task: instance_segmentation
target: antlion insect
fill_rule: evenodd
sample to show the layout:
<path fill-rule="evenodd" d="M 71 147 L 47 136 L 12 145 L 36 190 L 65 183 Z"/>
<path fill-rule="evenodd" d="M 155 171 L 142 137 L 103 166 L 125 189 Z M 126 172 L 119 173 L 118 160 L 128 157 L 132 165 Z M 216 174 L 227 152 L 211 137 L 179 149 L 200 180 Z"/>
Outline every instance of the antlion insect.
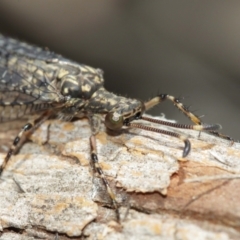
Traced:
<path fill-rule="evenodd" d="M 98 162 L 95 137 L 99 130 L 101 122 L 101 115 L 105 116 L 105 126 L 111 130 L 118 130 L 123 127 L 132 128 L 138 128 L 172 136 L 180 139 L 184 144 L 183 152 L 182 156 L 185 157 L 189 154 L 191 147 L 190 141 L 184 135 L 147 126 L 137 123 L 139 119 L 146 121 L 178 128 L 191 129 L 199 131 L 208 131 L 219 136 L 228 138 L 215 132 L 221 127 L 217 124 L 203 124 L 197 116 L 192 113 L 176 98 L 167 94 L 160 94 L 149 101 L 145 102 L 134 99 L 130 99 L 119 96 L 107 91 L 104 87 L 103 71 L 84 65 L 76 63 L 52 52 L 0 35 L 0 122 L 18 119 L 28 114 L 40 113 L 38 118 L 25 124 L 14 140 L 0 168 L 0 176 L 15 150 L 20 147 L 20 143 L 42 123 L 49 118 L 54 117 L 69 121 L 73 118 L 81 118 L 85 116 L 89 119 L 89 123 L 91 127 L 92 133 L 90 137 L 91 153 L 91 164 L 94 170 L 101 178 L 105 185 L 119 220 L 118 205 L 115 195 L 111 189 L 102 169 Z M 146 111 L 165 100 L 169 100 L 191 120 L 196 125 L 187 125 L 167 122 L 143 116 Z"/>

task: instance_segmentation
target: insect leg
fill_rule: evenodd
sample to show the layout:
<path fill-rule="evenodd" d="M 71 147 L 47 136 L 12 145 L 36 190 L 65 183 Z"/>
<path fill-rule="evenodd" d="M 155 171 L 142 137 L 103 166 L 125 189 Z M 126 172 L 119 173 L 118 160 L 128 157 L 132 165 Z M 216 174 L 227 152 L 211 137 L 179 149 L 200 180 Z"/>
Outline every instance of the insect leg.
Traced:
<path fill-rule="evenodd" d="M 26 138 L 27 135 L 30 134 L 42 123 L 47 119 L 49 118 L 50 114 L 50 112 L 48 111 L 46 112 L 45 112 L 39 117 L 34 120 L 29 122 L 23 126 L 21 130 L 15 138 L 12 145 L 9 150 L 1 166 L 0 167 L 0 177 L 2 173 L 11 157 L 14 153 L 20 146 Z"/>
<path fill-rule="evenodd" d="M 164 101 L 165 100 L 169 100 L 182 112 L 194 123 L 197 125 L 203 125 L 203 124 L 199 117 L 191 112 L 189 110 L 184 104 L 180 102 L 179 98 L 174 98 L 176 97 L 166 94 L 159 94 L 158 96 L 153 98 L 144 104 L 146 109 L 147 110 Z M 230 137 L 223 134 L 217 132 L 217 131 L 209 129 L 203 129 L 201 130 L 205 130 L 211 134 L 215 135 L 221 138 L 229 140 L 233 142 L 233 139 Z M 200 128 L 199 131 L 201 131 Z"/>
<path fill-rule="evenodd" d="M 190 112 L 187 107 L 182 104 L 179 99 L 167 94 L 161 94 L 156 97 L 153 98 L 149 101 L 145 103 L 146 110 L 147 110 L 164 101 L 165 100 L 169 100 L 182 112 L 194 123 L 198 125 L 201 125 L 202 123 L 199 117 L 196 115 Z"/>
<path fill-rule="evenodd" d="M 231 141 L 231 144 L 233 144 L 235 140 L 231 137 L 227 135 L 225 135 L 216 131 L 208 131 L 209 133 L 218 137 Z"/>
<path fill-rule="evenodd" d="M 97 173 L 102 180 L 106 188 L 108 194 L 111 200 L 113 207 L 115 208 L 117 220 L 118 222 L 120 219 L 119 208 L 117 202 L 116 197 L 112 190 L 100 165 L 98 159 L 96 145 L 96 139 L 95 135 L 98 133 L 99 129 L 100 120 L 97 115 L 92 115 L 94 116 L 89 116 L 89 120 L 91 125 L 92 131 L 92 136 L 90 137 L 91 155 L 91 164 L 93 169 L 95 173 Z"/>

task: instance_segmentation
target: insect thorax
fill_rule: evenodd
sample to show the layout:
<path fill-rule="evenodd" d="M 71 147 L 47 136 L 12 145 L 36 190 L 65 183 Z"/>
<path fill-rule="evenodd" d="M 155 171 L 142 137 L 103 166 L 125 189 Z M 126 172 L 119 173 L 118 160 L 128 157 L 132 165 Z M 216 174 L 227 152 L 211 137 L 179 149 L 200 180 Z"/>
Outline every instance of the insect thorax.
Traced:
<path fill-rule="evenodd" d="M 99 90 L 94 93 L 86 106 L 86 110 L 89 111 L 97 113 L 103 113 L 116 112 L 121 115 L 124 114 L 131 113 L 137 109 L 142 106 L 142 102 L 135 99 L 131 99 L 116 95 L 114 93 L 108 92 L 105 88 L 101 87 Z"/>
<path fill-rule="evenodd" d="M 60 62 L 62 68 L 59 70 L 58 77 L 58 87 L 61 93 L 65 96 L 69 96 L 70 99 L 66 102 L 65 110 L 62 111 L 66 114 L 71 114 L 75 115 L 79 112 L 96 113 L 106 113 L 116 111 L 120 114 L 131 112 L 141 106 L 141 102 L 137 100 L 133 99 L 129 99 L 119 96 L 107 91 L 103 86 L 104 82 L 102 70 L 93 68 L 85 65 L 72 65 L 65 63 Z"/>

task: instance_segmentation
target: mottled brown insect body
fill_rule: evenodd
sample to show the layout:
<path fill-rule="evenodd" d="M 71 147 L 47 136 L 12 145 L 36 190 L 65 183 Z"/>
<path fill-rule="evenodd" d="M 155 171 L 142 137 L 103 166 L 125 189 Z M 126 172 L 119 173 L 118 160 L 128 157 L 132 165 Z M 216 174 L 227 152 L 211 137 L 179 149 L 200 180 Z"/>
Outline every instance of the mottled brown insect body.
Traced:
<path fill-rule="evenodd" d="M 117 130 L 126 127 L 139 128 L 160 133 L 169 135 L 178 138 L 184 142 L 183 157 L 187 156 L 190 151 L 191 145 L 186 136 L 175 133 L 155 128 L 132 122 L 140 119 L 174 127 L 192 129 L 200 131 L 204 130 L 219 135 L 216 131 L 220 128 L 220 125 L 209 125 L 203 124 L 197 116 L 192 113 L 176 98 L 167 94 L 160 94 L 151 100 L 144 103 L 135 99 L 130 99 L 119 96 L 107 91 L 104 87 L 103 71 L 81 64 L 66 59 L 61 56 L 47 50 L 26 44 L 10 38 L 0 35 L 0 122 L 18 119 L 26 115 L 33 114 L 40 114 L 38 118 L 26 124 L 15 139 L 0 169 L 0 176 L 11 156 L 27 133 L 31 132 L 48 118 L 57 117 L 64 120 L 70 120 L 74 117 L 80 118 L 84 116 L 88 117 L 92 132 L 90 139 L 91 149 L 91 164 L 96 173 L 101 177 L 107 189 L 107 191 L 117 212 L 117 216 L 119 219 L 118 206 L 115 196 L 111 189 L 98 161 L 95 136 L 99 130 L 101 116 L 105 116 L 105 123 L 106 127 L 112 130 Z M 187 125 L 171 123 L 150 118 L 143 115 L 145 111 L 167 99 L 172 101 L 174 105 L 186 115 L 196 125 Z"/>

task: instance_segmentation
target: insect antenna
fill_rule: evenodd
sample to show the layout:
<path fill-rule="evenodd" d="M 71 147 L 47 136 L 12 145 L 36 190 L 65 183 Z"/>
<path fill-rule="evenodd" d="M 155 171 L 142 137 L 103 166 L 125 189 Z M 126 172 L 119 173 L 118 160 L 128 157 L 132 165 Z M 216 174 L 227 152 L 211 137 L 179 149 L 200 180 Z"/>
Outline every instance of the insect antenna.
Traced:
<path fill-rule="evenodd" d="M 172 127 L 184 129 L 189 129 L 201 131 L 205 130 L 206 131 L 215 131 L 221 129 L 221 125 L 217 124 L 211 124 L 195 125 L 191 125 L 174 123 L 161 120 L 143 116 L 142 115 L 139 119 L 146 121 L 155 123 Z M 167 135 L 181 139 L 184 143 L 183 155 L 183 158 L 186 157 L 189 153 L 191 149 L 191 144 L 187 137 L 183 135 L 169 131 L 164 130 L 153 127 L 147 126 L 141 124 L 130 122 L 126 124 L 128 125 L 126 126 L 133 128 L 137 128 L 162 134 Z"/>
<path fill-rule="evenodd" d="M 156 119 L 144 116 L 142 116 L 141 119 L 147 121 L 152 122 L 158 124 L 164 125 L 176 128 L 187 129 L 202 131 L 216 131 L 221 129 L 222 128 L 220 124 L 208 124 L 196 125 L 184 124 L 174 123 L 166 121 L 160 120 L 161 119 Z"/>
<path fill-rule="evenodd" d="M 180 139 L 183 140 L 183 141 L 185 145 L 183 151 L 183 158 L 187 156 L 189 153 L 191 149 L 191 144 L 189 140 L 185 136 L 172 132 L 156 128 L 147 126 L 141 124 L 135 123 L 128 123 L 127 126 L 129 127 L 142 129 L 148 131 L 150 131 L 163 134 L 166 135 L 172 136 Z"/>

